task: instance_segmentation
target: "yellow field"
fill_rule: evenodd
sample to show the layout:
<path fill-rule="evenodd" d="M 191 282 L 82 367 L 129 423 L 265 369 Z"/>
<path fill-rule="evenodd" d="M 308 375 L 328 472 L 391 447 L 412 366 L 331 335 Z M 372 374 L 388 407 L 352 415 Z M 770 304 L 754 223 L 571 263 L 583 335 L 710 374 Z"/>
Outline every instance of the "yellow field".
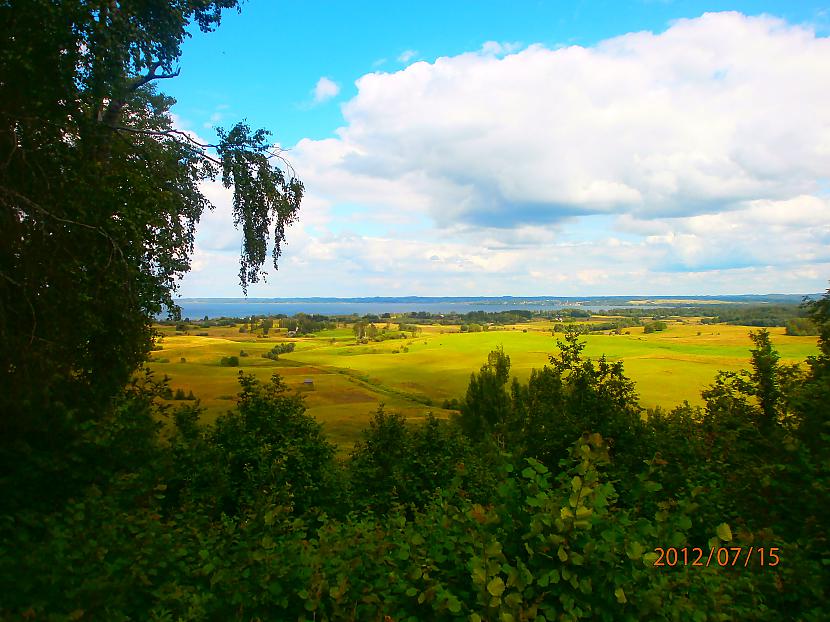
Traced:
<path fill-rule="evenodd" d="M 304 393 L 309 413 L 323 423 L 330 438 L 342 447 L 350 447 L 380 403 L 411 418 L 420 418 L 430 411 L 441 417 L 449 414 L 439 406 L 447 398 L 462 398 L 471 372 L 478 370 L 491 350 L 501 345 L 512 360 L 511 373 L 524 381 L 532 370 L 548 363 L 548 355 L 556 350 L 556 340 L 551 334 L 551 323 L 542 321 L 485 332 L 460 334 L 457 327 L 425 326 L 420 337 L 358 345 L 348 328 L 318 332 L 315 336 L 289 339 L 277 330 L 264 339 L 238 333 L 238 328 L 197 329 L 209 336 L 176 335 L 172 327 L 158 327 L 164 337 L 149 366 L 157 373 L 170 375 L 172 389 L 192 390 L 206 409 L 205 420 L 211 420 L 231 407 L 238 389 L 237 377 L 240 369 L 266 380 L 277 370 L 290 386 Z M 645 335 L 640 327 L 629 328 L 627 335 L 594 334 L 587 337 L 586 355 L 597 357 L 605 353 L 610 360 L 624 360 L 626 373 L 636 382 L 643 407 L 672 407 L 685 400 L 699 405 L 701 390 L 712 382 L 717 370 L 737 370 L 748 365 L 750 343 L 747 327 L 698 324 L 694 319 L 669 323 L 669 330 Z M 816 337 L 787 337 L 782 328 L 772 328 L 772 339 L 784 362 L 799 362 L 816 352 Z M 262 357 L 276 342 L 295 341 L 296 349 L 274 361 Z M 238 354 L 244 349 L 250 356 L 240 358 L 240 367 L 219 367 L 219 358 Z"/>

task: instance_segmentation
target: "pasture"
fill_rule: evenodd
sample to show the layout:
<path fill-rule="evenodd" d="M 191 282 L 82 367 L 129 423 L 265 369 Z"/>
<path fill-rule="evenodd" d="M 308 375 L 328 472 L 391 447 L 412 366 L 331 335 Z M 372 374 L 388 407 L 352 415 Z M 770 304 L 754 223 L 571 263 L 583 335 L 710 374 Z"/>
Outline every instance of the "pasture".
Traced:
<path fill-rule="evenodd" d="M 216 327 L 197 330 L 205 335 L 177 333 L 172 326 L 158 326 L 162 336 L 148 366 L 159 375 L 168 374 L 172 390 L 192 391 L 200 399 L 208 422 L 233 406 L 238 387 L 237 378 L 240 371 L 251 373 L 264 381 L 277 371 L 291 388 L 303 392 L 309 413 L 323 423 L 330 439 L 344 449 L 352 445 L 380 403 L 414 420 L 431 411 L 439 417 L 450 414 L 439 406 L 447 399 L 463 397 L 471 373 L 481 367 L 490 351 L 501 346 L 511 359 L 511 374 L 525 381 L 533 368 L 542 368 L 557 349 L 550 322 L 539 321 L 474 333 L 462 333 L 457 326 L 424 326 L 419 336 L 358 345 L 349 327 L 321 331 L 312 336 L 289 338 L 275 328 L 266 338 L 240 333 L 236 327 Z M 635 381 L 642 406 L 670 408 L 686 400 L 700 405 L 700 391 L 712 382 L 718 370 L 738 370 L 749 365 L 749 327 L 721 325 L 702 325 L 688 317 L 681 322 L 670 322 L 666 331 L 644 334 L 642 326 L 625 329 L 629 334 L 593 334 L 586 336 L 585 355 L 624 361 L 626 374 Z M 771 328 L 772 339 L 784 363 L 797 363 L 816 352 L 816 338 L 785 336 L 783 328 Z M 278 342 L 294 341 L 295 351 L 281 355 L 276 361 L 261 357 Z M 240 367 L 220 367 L 220 358 L 239 355 Z"/>

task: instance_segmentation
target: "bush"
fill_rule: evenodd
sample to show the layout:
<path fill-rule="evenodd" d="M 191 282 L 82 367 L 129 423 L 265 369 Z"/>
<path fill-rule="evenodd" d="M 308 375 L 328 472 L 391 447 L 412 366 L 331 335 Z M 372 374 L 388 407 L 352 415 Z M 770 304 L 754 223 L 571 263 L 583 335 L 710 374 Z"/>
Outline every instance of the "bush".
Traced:
<path fill-rule="evenodd" d="M 794 318 L 786 322 L 786 335 L 795 336 L 818 336 L 819 332 L 818 327 L 810 318 Z"/>
<path fill-rule="evenodd" d="M 247 357 L 250 355 L 244 350 L 240 350 L 239 356 L 242 357 Z"/>
<path fill-rule="evenodd" d="M 239 367 L 239 357 L 235 356 L 229 356 L 227 357 L 221 357 L 219 365 L 225 367 Z"/>
<path fill-rule="evenodd" d="M 277 343 L 269 352 L 263 353 L 261 357 L 273 360 L 278 360 L 280 354 L 293 352 L 295 349 L 295 345 L 293 342 Z"/>

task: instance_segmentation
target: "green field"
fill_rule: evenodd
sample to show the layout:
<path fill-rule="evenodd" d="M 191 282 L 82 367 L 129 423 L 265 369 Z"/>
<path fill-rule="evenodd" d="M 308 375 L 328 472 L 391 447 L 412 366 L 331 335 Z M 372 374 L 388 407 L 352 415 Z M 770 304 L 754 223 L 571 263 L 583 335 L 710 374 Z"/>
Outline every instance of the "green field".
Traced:
<path fill-rule="evenodd" d="M 237 376 L 241 369 L 265 380 L 277 370 L 289 386 L 304 392 L 309 413 L 323 423 L 330 438 L 342 447 L 350 447 L 380 402 L 410 418 L 420 418 L 430 411 L 440 417 L 449 414 L 439 407 L 446 398 L 462 398 L 471 372 L 478 370 L 491 350 L 502 346 L 511 359 L 511 373 L 524 381 L 532 369 L 546 365 L 549 354 L 556 351 L 556 339 L 551 334 L 551 323 L 540 321 L 476 333 L 461 333 L 456 326 L 425 326 L 419 337 L 358 345 L 348 327 L 319 332 L 315 335 L 290 339 L 278 331 L 264 338 L 239 333 L 237 328 L 198 329 L 209 336 L 178 335 L 171 326 L 160 326 L 162 350 L 154 352 L 149 366 L 158 374 L 168 374 L 173 390 L 193 391 L 204 407 L 207 422 L 231 407 L 238 389 Z M 738 370 L 748 365 L 750 344 L 748 327 L 700 324 L 687 318 L 685 322 L 670 322 L 668 330 L 644 335 L 642 327 L 626 328 L 630 335 L 594 334 L 587 337 L 586 355 L 597 357 L 604 353 L 610 360 L 624 360 L 626 374 L 636 382 L 643 407 L 672 407 L 685 400 L 700 405 L 700 391 L 713 381 L 717 370 Z M 815 337 L 786 337 L 783 327 L 769 329 L 783 362 L 800 362 L 817 351 Z M 273 361 L 260 356 L 280 341 L 294 341 L 296 350 Z M 220 357 L 239 355 L 244 349 L 250 356 L 240 358 L 240 367 L 219 366 Z"/>

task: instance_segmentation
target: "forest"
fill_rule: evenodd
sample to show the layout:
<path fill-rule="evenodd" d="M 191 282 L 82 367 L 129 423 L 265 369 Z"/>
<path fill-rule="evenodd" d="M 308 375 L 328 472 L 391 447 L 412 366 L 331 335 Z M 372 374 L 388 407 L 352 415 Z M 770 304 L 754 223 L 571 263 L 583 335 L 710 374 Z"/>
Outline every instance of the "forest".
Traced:
<path fill-rule="evenodd" d="M 294 353 L 294 347 L 268 343 L 260 356 L 230 353 L 222 365 L 237 376 L 238 392 L 214 421 L 204 421 L 199 395 L 174 392 L 167 377 L 154 371 L 159 312 L 172 308 L 170 331 L 191 329 L 176 312 L 175 285 L 191 266 L 196 224 L 211 204 L 202 183 L 214 181 L 233 193 L 233 218 L 242 235 L 239 280 L 243 291 L 261 279 L 269 253 L 276 268 L 288 227 L 298 219 L 305 188 L 268 132 L 242 122 L 220 131 L 217 144 L 202 143 L 174 126 L 170 100 L 156 85 L 174 77 L 188 27 L 211 32 L 238 0 L 0 2 L 0 336 L 0 618 L 11 620 L 189 620 L 510 621 L 629 620 L 826 620 L 830 574 L 830 291 L 783 319 L 817 336 L 817 351 L 799 364 L 783 362 L 764 323 L 750 334 L 746 369 L 722 371 L 702 393 L 700 405 L 644 409 L 623 361 L 585 354 L 585 335 L 564 319 L 544 364 L 521 380 L 511 373 L 511 351 L 496 348 L 474 369 L 450 416 L 413 421 L 382 405 L 344 456 L 278 370 L 267 381 L 236 367 L 245 359 L 272 366 Z M 267 330 L 316 331 L 331 325 L 329 317 L 272 318 Z M 526 313 L 467 316 L 464 326 L 498 325 L 528 321 Z M 413 316 L 401 320 L 412 336 L 430 318 Z M 636 315 L 602 329 L 617 330 L 642 322 Z M 652 310 L 647 324 L 654 333 L 663 330 Z M 742 321 L 724 310 L 718 321 Z M 249 319 L 246 330 L 266 328 Z"/>

